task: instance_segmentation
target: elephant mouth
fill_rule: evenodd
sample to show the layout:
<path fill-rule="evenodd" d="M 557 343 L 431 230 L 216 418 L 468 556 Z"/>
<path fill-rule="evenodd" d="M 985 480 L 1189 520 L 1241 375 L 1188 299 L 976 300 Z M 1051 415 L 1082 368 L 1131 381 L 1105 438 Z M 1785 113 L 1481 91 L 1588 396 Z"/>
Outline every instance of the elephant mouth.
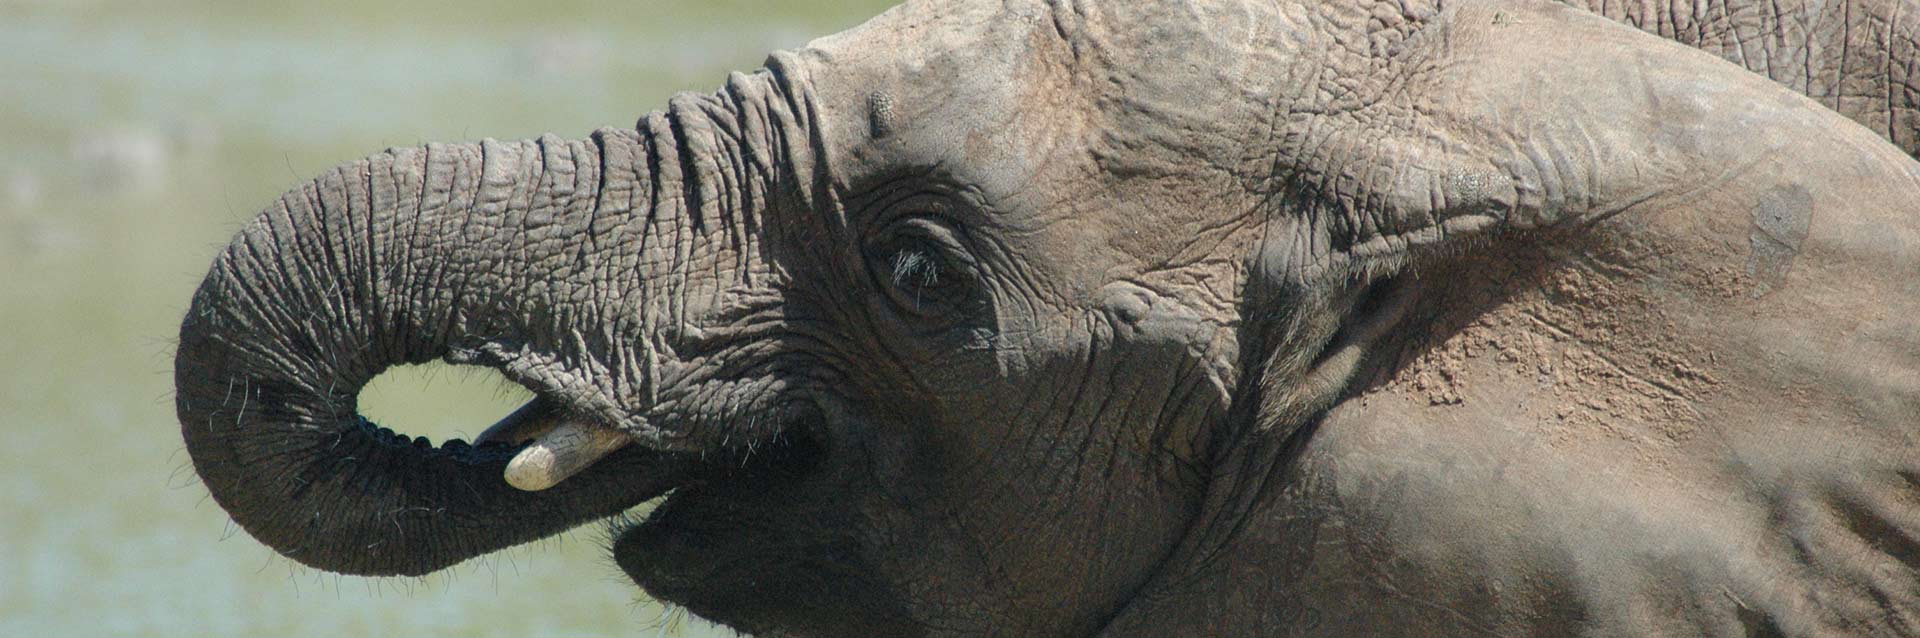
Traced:
<path fill-rule="evenodd" d="M 781 615 L 776 601 L 828 594 L 820 586 L 825 575 L 858 571 L 856 555 L 842 536 L 855 526 L 839 508 L 845 506 L 843 484 L 848 473 L 860 473 L 863 465 L 835 447 L 824 412 L 810 409 L 784 415 L 778 434 L 759 444 L 705 455 L 642 517 L 619 515 L 608 519 L 607 535 L 616 565 L 648 595 L 750 633 L 774 627 L 753 620 Z M 811 575 L 792 582 L 784 574 Z"/>

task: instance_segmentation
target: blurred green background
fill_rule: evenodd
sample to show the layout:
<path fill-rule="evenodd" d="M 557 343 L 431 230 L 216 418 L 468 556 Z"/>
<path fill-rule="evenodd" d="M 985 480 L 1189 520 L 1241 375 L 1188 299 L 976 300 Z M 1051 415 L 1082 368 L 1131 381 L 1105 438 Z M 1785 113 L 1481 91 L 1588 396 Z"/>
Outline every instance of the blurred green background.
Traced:
<path fill-rule="evenodd" d="M 485 2 L 221 2 L 0 0 L 0 425 L 0 630 L 0 636 L 424 636 L 731 635 L 646 601 L 610 561 L 598 525 L 419 579 L 350 579 L 310 570 L 278 556 L 232 527 L 192 474 L 173 419 L 170 354 L 179 315 L 212 256 L 241 224 L 279 192 L 330 167 L 392 146 L 557 133 L 575 138 L 603 125 L 628 126 L 675 91 L 717 89 L 728 70 L 755 68 L 769 52 L 849 27 L 883 10 L 891 1 Z M 363 410 L 378 421 L 436 438 L 474 434 L 526 398 L 492 373 L 429 367 L 391 371 L 362 397 Z"/>

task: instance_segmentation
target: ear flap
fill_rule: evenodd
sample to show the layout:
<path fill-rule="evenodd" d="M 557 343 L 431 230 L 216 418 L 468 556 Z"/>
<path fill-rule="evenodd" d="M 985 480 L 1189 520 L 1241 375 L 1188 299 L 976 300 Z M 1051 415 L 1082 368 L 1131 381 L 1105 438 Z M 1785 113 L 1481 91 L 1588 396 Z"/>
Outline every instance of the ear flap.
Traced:
<path fill-rule="evenodd" d="M 1808 164 L 1839 175 L 1847 163 L 1905 161 L 1907 157 L 1864 129 L 1798 95 L 1717 58 L 1575 9 L 1546 3 L 1490 2 L 1457 4 L 1425 15 L 1405 15 L 1401 39 L 1371 47 L 1326 46 L 1307 77 L 1347 77 L 1348 94 L 1322 92 L 1280 115 L 1273 152 L 1280 186 L 1249 273 L 1243 342 L 1247 358 L 1258 362 L 1259 424 L 1266 429 L 1291 430 L 1354 390 L 1351 385 L 1370 346 L 1405 316 L 1410 298 L 1443 288 L 1446 282 L 1411 280 L 1403 276 L 1435 261 L 1505 243 L 1575 237 L 1621 213 L 1718 217 L 1746 214 L 1771 192 L 1809 178 Z"/>

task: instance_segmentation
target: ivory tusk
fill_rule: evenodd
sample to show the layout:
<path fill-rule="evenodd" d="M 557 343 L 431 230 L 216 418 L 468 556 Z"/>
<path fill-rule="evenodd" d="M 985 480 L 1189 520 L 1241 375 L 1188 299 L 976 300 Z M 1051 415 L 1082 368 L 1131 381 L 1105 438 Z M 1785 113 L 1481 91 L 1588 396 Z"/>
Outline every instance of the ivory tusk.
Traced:
<path fill-rule="evenodd" d="M 510 461 L 505 471 L 505 480 L 514 487 L 526 491 L 546 490 L 586 468 L 607 455 L 631 443 L 632 439 L 624 434 L 605 427 L 567 420 L 544 434 Z"/>

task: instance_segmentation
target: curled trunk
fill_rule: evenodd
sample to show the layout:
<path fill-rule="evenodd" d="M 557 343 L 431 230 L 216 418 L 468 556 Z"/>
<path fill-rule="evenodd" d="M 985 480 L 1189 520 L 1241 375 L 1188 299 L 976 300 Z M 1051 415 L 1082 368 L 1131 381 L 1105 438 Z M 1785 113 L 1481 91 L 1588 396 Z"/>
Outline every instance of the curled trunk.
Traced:
<path fill-rule="evenodd" d="M 428 573 L 480 554 L 543 537 L 657 496 L 676 485 L 688 464 L 643 419 L 660 359 L 673 356 L 679 330 L 725 302 L 723 286 L 759 268 L 748 239 L 759 188 L 772 181 L 764 139 L 744 145 L 745 131 L 782 103 L 778 74 L 739 76 L 720 95 L 679 97 L 670 111 L 645 117 L 637 130 L 601 130 L 588 139 L 466 144 L 395 150 L 345 165 L 286 194 L 245 228 L 212 265 L 182 324 L 175 366 L 177 412 L 192 462 L 215 500 L 249 533 L 294 560 L 336 572 L 379 575 Z M 625 433 L 653 446 L 628 446 L 571 479 L 539 493 L 512 489 L 501 476 L 516 447 L 503 442 L 429 444 L 378 427 L 358 414 L 355 400 L 361 387 L 388 366 L 437 360 L 493 367 L 535 391 L 548 410 Z"/>

